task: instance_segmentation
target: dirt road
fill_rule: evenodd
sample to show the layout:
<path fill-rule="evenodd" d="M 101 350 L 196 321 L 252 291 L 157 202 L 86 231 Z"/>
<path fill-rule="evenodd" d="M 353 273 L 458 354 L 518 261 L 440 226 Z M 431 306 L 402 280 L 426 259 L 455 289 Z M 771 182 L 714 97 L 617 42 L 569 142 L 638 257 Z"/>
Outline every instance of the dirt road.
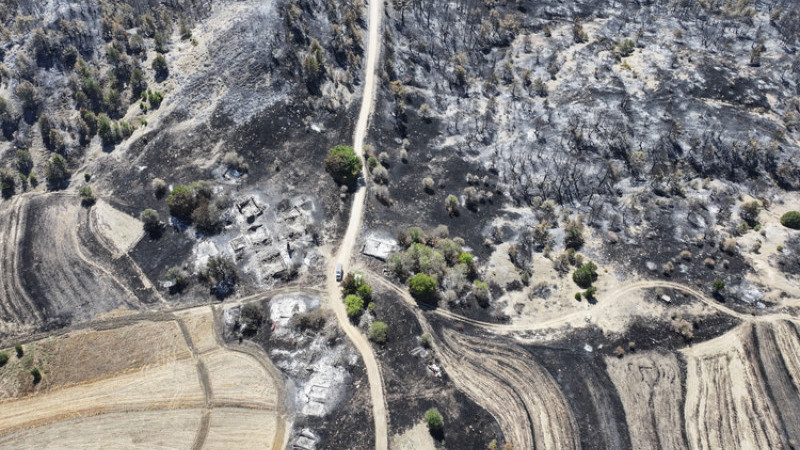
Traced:
<path fill-rule="evenodd" d="M 347 230 L 335 258 L 329 258 L 326 286 L 330 306 L 333 310 L 342 329 L 360 353 L 365 364 L 369 381 L 376 440 L 376 449 L 388 449 L 388 422 L 386 405 L 380 371 L 376 358 L 366 336 L 350 323 L 342 301 L 339 285 L 334 276 L 335 266 L 341 264 L 344 271 L 348 271 L 353 252 L 362 223 L 366 196 L 366 186 L 361 184 L 354 195 Z M 376 75 L 377 63 L 380 50 L 380 32 L 382 13 L 382 2 L 373 0 L 369 4 L 369 10 L 366 71 L 362 101 L 359 115 L 355 130 L 353 148 L 358 155 L 363 156 L 363 146 L 367 128 L 374 103 L 377 79 Z M 367 181 L 365 164 L 362 168 L 362 179 Z"/>

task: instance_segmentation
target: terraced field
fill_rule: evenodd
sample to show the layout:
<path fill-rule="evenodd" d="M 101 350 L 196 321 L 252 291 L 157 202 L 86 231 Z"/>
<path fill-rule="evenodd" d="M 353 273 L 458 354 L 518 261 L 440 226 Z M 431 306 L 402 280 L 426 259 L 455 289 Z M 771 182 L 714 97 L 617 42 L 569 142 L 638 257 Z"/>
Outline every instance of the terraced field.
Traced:
<path fill-rule="evenodd" d="M 272 368 L 264 366 L 264 360 L 241 352 L 231 351 L 217 341 L 212 309 L 207 306 L 184 311 L 170 319 L 158 321 L 122 319 L 117 327 L 106 322 L 104 330 L 84 330 L 26 345 L 27 358 L 12 361 L 0 370 L 0 385 L 7 398 L 0 403 L 3 413 L 0 419 L 0 446 L 25 448 L 54 445 L 76 448 L 106 448 L 110 445 L 129 448 L 186 448 L 190 447 L 223 448 L 250 446 L 261 448 L 282 448 L 284 441 L 284 430 L 282 380 L 274 378 Z M 43 373 L 42 382 L 30 392 L 18 387 L 30 364 L 40 367 Z"/>
<path fill-rule="evenodd" d="M 100 212 L 82 207 L 76 196 L 56 193 L 35 196 L 19 196 L 4 206 L 2 217 L 2 238 L 0 263 L 3 279 L 0 291 L 0 337 L 17 335 L 27 331 L 50 328 L 90 320 L 100 314 L 117 309 L 141 310 L 161 302 L 160 296 L 152 285 L 124 252 L 124 248 L 141 238 L 141 227 L 135 219 L 101 202 L 96 207 Z M 109 236 L 116 236 L 117 245 Z"/>

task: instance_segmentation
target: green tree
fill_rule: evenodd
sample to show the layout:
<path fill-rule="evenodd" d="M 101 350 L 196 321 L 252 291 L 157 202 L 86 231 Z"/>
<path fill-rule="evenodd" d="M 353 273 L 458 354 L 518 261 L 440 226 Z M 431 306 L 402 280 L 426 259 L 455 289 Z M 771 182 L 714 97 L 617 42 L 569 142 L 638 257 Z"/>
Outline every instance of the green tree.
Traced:
<path fill-rule="evenodd" d="M 387 341 L 388 325 L 385 323 L 380 321 L 376 321 L 372 323 L 370 328 L 369 335 L 369 339 L 379 344 L 383 344 Z"/>
<path fill-rule="evenodd" d="M 348 295 L 344 300 L 346 307 L 347 314 L 350 318 L 354 318 L 358 316 L 363 308 L 364 302 L 362 298 L 356 295 Z"/>
<path fill-rule="evenodd" d="M 426 411 L 424 417 L 425 421 L 430 431 L 438 431 L 442 429 L 444 425 L 443 419 L 439 411 L 435 408 L 431 408 Z"/>
<path fill-rule="evenodd" d="M 409 279 L 408 283 L 411 295 L 418 301 L 421 302 L 431 303 L 435 302 L 436 297 L 437 281 L 425 273 L 419 273 Z"/>
<path fill-rule="evenodd" d="M 579 268 L 573 273 L 573 281 L 580 287 L 585 289 L 590 287 L 593 282 L 597 277 L 597 267 L 593 262 L 588 262 L 583 265 Z"/>
<path fill-rule="evenodd" d="M 363 299 L 366 304 L 372 301 L 372 290 L 370 286 L 363 282 L 357 289 L 357 295 Z"/>
<path fill-rule="evenodd" d="M 98 122 L 98 133 L 104 145 L 113 145 L 116 141 L 116 136 L 110 120 L 105 114 L 100 114 Z"/>
<path fill-rule="evenodd" d="M 353 185 L 357 179 L 362 167 L 362 161 L 355 153 L 352 147 L 341 145 L 335 147 L 330 150 L 328 156 L 325 160 L 325 166 L 327 171 L 334 179 L 337 183 L 345 185 Z"/>
<path fill-rule="evenodd" d="M 722 291 L 725 287 L 725 283 L 724 281 L 720 279 L 716 279 L 712 284 L 712 288 L 714 292 L 718 292 Z"/>
<path fill-rule="evenodd" d="M 69 177 L 69 172 L 67 168 L 66 160 L 60 154 L 53 154 L 47 163 L 45 171 L 45 176 L 52 187 L 56 188 L 60 188 Z"/>
<path fill-rule="evenodd" d="M 595 299 L 595 296 L 597 292 L 597 288 L 594 286 L 589 286 L 583 294 L 587 300 L 591 300 Z"/>
<path fill-rule="evenodd" d="M 197 206 L 197 202 L 193 191 L 190 187 L 181 185 L 174 188 L 166 200 L 170 210 L 170 214 L 175 217 L 184 220 L 190 219 L 192 213 Z"/>
<path fill-rule="evenodd" d="M 789 211 L 782 215 L 780 221 L 782 225 L 788 228 L 795 229 L 800 229 L 800 212 L 796 211 Z"/>

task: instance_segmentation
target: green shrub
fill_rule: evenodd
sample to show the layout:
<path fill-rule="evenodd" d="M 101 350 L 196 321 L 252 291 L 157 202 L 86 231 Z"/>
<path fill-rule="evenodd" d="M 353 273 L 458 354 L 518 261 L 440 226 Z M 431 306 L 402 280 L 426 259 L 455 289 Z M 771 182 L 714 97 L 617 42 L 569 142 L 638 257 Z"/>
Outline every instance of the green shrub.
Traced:
<path fill-rule="evenodd" d="M 425 348 L 430 348 L 432 344 L 432 337 L 430 333 L 424 333 L 420 338 L 420 345 Z"/>
<path fill-rule="evenodd" d="M 583 294 L 587 300 L 591 300 L 595 299 L 596 291 L 597 293 L 597 288 L 594 286 L 589 286 Z"/>
<path fill-rule="evenodd" d="M 139 218 L 143 223 L 143 229 L 149 233 L 159 228 L 160 226 L 160 216 L 156 210 L 150 209 L 144 209 L 140 214 Z"/>
<path fill-rule="evenodd" d="M 581 301 L 582 296 L 581 292 L 576 292 L 574 296 L 575 300 L 580 301 Z"/>
<path fill-rule="evenodd" d="M 342 145 L 334 147 L 330 150 L 328 156 L 325 160 L 326 171 L 332 176 L 337 183 L 345 185 L 351 185 L 355 183 L 362 168 L 362 161 L 355 153 L 352 147 Z"/>
<path fill-rule="evenodd" d="M 22 358 L 24 355 L 24 350 L 22 345 L 20 344 L 16 344 L 14 348 L 15 348 L 15 350 L 17 358 Z"/>
<path fill-rule="evenodd" d="M 579 268 L 573 273 L 573 281 L 580 287 L 585 289 L 591 286 L 592 282 L 596 280 L 597 276 L 597 267 L 593 262 L 588 262 L 583 265 Z"/>
<path fill-rule="evenodd" d="M 371 302 L 372 298 L 372 290 L 370 286 L 364 283 L 362 283 L 357 289 L 357 295 L 363 299 L 365 303 Z"/>
<path fill-rule="evenodd" d="M 474 265 L 474 256 L 466 252 L 462 252 L 459 257 L 459 262 L 469 267 Z"/>
<path fill-rule="evenodd" d="M 356 295 L 348 295 L 344 300 L 346 307 L 347 314 L 350 318 L 354 318 L 358 316 L 363 308 L 364 302 L 362 298 Z"/>
<path fill-rule="evenodd" d="M 789 211 L 782 215 L 780 221 L 782 225 L 788 228 L 795 229 L 800 229 L 800 211 Z"/>
<path fill-rule="evenodd" d="M 117 137 L 112 126 L 112 122 L 110 120 L 105 114 L 100 114 L 98 122 L 98 133 L 104 145 L 110 145 L 116 143 Z"/>
<path fill-rule="evenodd" d="M 29 175 L 33 167 L 33 160 L 31 154 L 26 150 L 18 150 L 16 156 L 16 166 L 19 172 L 25 175 Z"/>
<path fill-rule="evenodd" d="M 722 291 L 725 287 L 725 283 L 724 281 L 720 279 L 716 279 L 712 284 L 712 288 L 714 292 L 718 292 Z"/>
<path fill-rule="evenodd" d="M 153 61 L 151 66 L 155 73 L 157 77 L 163 78 L 167 77 L 169 72 L 167 63 L 165 58 L 162 54 L 158 54 Z"/>
<path fill-rule="evenodd" d="M 242 307 L 239 323 L 245 326 L 245 329 L 252 331 L 256 331 L 265 321 L 264 313 L 256 304 L 250 303 Z"/>
<path fill-rule="evenodd" d="M 0 352 L 0 367 L 2 367 L 6 365 L 9 359 L 9 356 L 7 352 Z"/>
<path fill-rule="evenodd" d="M 42 376 L 40 370 L 36 367 L 34 367 L 30 369 L 29 373 L 32 375 L 33 379 L 33 384 L 38 384 L 41 380 Z"/>
<path fill-rule="evenodd" d="M 419 273 L 409 279 L 408 282 L 411 295 L 419 302 L 433 303 L 436 298 L 437 281 L 425 273 Z"/>
<path fill-rule="evenodd" d="M 387 341 L 388 325 L 385 323 L 380 321 L 376 321 L 372 323 L 370 328 L 369 335 L 370 340 L 379 344 L 383 344 Z"/>
<path fill-rule="evenodd" d="M 758 223 L 758 217 L 761 211 L 761 203 L 755 200 L 745 203 L 741 206 L 740 211 L 740 216 L 748 225 L 752 227 Z"/>
<path fill-rule="evenodd" d="M 163 93 L 156 91 L 150 91 L 148 88 L 147 95 L 149 104 L 152 109 L 158 109 L 163 101 Z"/>
<path fill-rule="evenodd" d="M 427 425 L 430 431 L 437 431 L 442 429 L 444 425 L 442 417 L 437 408 L 432 408 L 427 410 L 424 417 Z"/>
<path fill-rule="evenodd" d="M 79 196 L 81 200 L 81 204 L 84 206 L 92 206 L 96 202 L 96 198 L 90 186 L 82 186 L 79 190 Z"/>

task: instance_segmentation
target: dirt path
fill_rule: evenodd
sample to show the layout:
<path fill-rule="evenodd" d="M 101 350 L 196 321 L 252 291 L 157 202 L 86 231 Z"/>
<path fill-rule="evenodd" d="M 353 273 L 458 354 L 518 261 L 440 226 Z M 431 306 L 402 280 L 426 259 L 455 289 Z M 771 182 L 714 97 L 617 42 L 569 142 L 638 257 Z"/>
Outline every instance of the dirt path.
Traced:
<path fill-rule="evenodd" d="M 375 431 L 375 448 L 382 450 L 388 448 L 388 421 L 386 404 L 380 370 L 374 353 L 365 335 L 351 324 L 342 301 L 339 285 L 334 276 L 335 267 L 340 263 L 344 271 L 348 271 L 357 239 L 362 223 L 367 189 L 365 185 L 360 185 L 353 197 L 352 206 L 347 229 L 337 254 L 334 258 L 329 258 L 326 286 L 329 305 L 333 310 L 342 329 L 361 355 L 365 365 L 369 382 Z M 377 85 L 376 69 L 380 48 L 380 31 L 383 7 L 379 0 L 371 0 L 369 4 L 367 55 L 365 67 L 366 72 L 361 107 L 355 130 L 353 145 L 355 151 L 359 156 L 363 156 L 363 144 L 374 102 Z M 365 164 L 362 168 L 362 179 L 367 180 Z"/>
<path fill-rule="evenodd" d="M 673 282 L 657 280 L 642 280 L 623 284 L 618 288 L 600 297 L 600 301 L 592 310 L 593 315 L 601 314 L 604 309 L 613 307 L 613 302 L 602 302 L 603 298 L 617 298 L 637 290 L 652 288 L 667 288 L 677 290 L 693 296 L 705 304 L 719 311 L 744 321 L 754 321 L 793 320 L 793 316 L 783 313 L 768 314 L 762 317 L 736 311 L 713 299 L 697 289 Z M 550 319 L 533 323 L 529 322 L 504 324 L 485 322 L 465 317 L 443 309 L 435 309 L 431 312 L 444 318 L 479 327 L 486 331 L 490 331 L 498 334 L 513 335 L 518 341 L 527 343 L 532 341 L 517 334 L 521 332 L 529 332 L 546 330 L 570 324 L 574 326 L 585 321 L 588 312 L 581 310 Z M 405 289 L 397 285 L 380 274 L 366 269 L 360 269 L 371 276 L 371 280 L 376 280 L 385 287 L 397 292 L 412 308 L 418 308 L 417 304 Z"/>

